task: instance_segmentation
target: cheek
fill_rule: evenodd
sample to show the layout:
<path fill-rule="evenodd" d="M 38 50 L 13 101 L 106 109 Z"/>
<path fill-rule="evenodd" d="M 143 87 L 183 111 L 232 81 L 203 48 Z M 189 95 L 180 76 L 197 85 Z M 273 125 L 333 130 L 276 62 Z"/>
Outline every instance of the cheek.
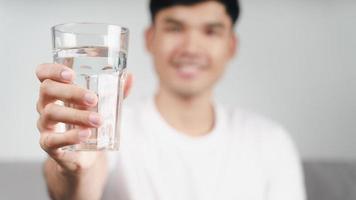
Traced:
<path fill-rule="evenodd" d="M 162 62 L 169 62 L 170 57 L 172 56 L 177 48 L 178 43 L 179 45 L 179 40 L 173 37 L 165 36 L 159 36 L 156 38 L 160 38 L 154 43 L 155 52 L 155 56 L 157 59 L 155 60 Z"/>
<path fill-rule="evenodd" d="M 222 51 L 225 51 L 223 50 L 219 51 L 217 51 L 211 52 L 211 67 L 214 72 L 222 71 L 224 67 L 226 64 L 227 60 L 226 53 Z"/>
<path fill-rule="evenodd" d="M 153 50 L 152 55 L 154 59 L 154 66 L 157 73 L 161 80 L 170 77 L 169 74 L 172 73 L 172 68 L 168 66 L 170 65 L 170 61 L 175 52 L 177 45 L 177 40 L 176 40 L 171 37 L 170 37 L 162 35 L 155 38 L 160 38 L 153 42 Z"/>
<path fill-rule="evenodd" d="M 212 44 L 210 48 L 209 55 L 210 53 L 211 63 L 212 65 L 215 70 L 219 70 L 220 68 L 224 68 L 224 67 L 227 62 L 229 58 L 229 54 L 228 49 L 226 44 L 222 44 L 221 43 L 217 44 Z"/>

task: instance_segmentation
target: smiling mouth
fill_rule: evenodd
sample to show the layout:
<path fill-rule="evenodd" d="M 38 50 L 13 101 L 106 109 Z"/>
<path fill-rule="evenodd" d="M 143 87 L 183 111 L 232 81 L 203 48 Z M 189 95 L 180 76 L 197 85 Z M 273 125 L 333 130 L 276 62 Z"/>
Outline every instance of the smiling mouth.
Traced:
<path fill-rule="evenodd" d="M 207 63 L 203 60 L 195 61 L 197 60 L 190 60 L 183 59 L 179 60 L 175 60 L 173 63 L 174 68 L 175 68 L 177 73 L 179 77 L 186 79 L 191 79 L 196 77 L 207 68 Z"/>
<path fill-rule="evenodd" d="M 180 64 L 175 66 L 177 72 L 179 76 L 180 77 L 186 79 L 191 79 L 196 77 L 204 70 L 204 66 L 196 64 Z"/>

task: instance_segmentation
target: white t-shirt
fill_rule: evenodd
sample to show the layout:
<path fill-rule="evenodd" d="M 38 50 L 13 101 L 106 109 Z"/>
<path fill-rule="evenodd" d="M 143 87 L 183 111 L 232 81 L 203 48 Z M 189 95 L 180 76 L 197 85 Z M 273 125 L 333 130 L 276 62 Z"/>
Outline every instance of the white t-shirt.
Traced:
<path fill-rule="evenodd" d="M 191 137 L 179 132 L 168 125 L 157 110 L 153 98 L 126 109 L 122 113 L 122 122 L 120 150 L 116 152 L 110 152 L 109 158 L 110 172 L 107 186 L 104 193 L 103 199 L 129 200 L 305 200 L 304 179 L 298 154 L 295 147 L 286 131 L 280 126 L 266 119 L 254 114 L 235 109 L 227 109 L 219 105 L 215 105 L 215 126 L 209 134 L 201 137 Z"/>

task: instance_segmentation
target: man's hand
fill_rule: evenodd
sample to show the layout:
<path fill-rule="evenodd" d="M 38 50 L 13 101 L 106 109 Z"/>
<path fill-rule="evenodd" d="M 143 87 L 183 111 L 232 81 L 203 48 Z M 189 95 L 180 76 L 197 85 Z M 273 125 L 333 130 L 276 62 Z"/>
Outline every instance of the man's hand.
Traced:
<path fill-rule="evenodd" d="M 40 87 L 39 98 L 37 104 L 37 110 L 39 114 L 39 118 L 37 122 L 37 126 L 41 136 L 39 142 L 41 147 L 50 157 L 51 162 L 45 170 L 60 174 L 61 176 L 66 177 L 71 180 L 76 177 L 86 176 L 86 172 L 91 171 L 96 168 L 103 170 L 107 163 L 97 163 L 100 162 L 105 162 L 104 156 L 104 152 L 81 152 L 67 151 L 62 149 L 64 146 L 77 144 L 89 137 L 91 133 L 90 128 L 100 127 L 101 119 L 97 112 L 89 111 L 89 108 L 96 106 L 98 100 L 96 94 L 88 90 L 73 84 L 75 74 L 73 70 L 64 65 L 56 64 L 42 64 L 37 67 L 36 74 L 41 83 Z M 75 125 L 83 128 L 75 128 L 62 133 L 57 133 L 55 127 L 60 122 Z M 131 86 L 132 76 L 129 74 L 126 79 L 124 93 L 125 98 Z M 68 107 L 56 104 L 58 100 L 62 101 L 68 104 L 75 105 L 72 107 Z M 54 180 L 47 180 L 55 185 L 60 183 L 54 183 L 61 179 L 52 178 Z M 103 172 L 97 172 L 98 176 L 102 176 Z M 63 189 L 58 193 L 62 193 L 68 192 Z M 61 183 L 64 185 L 67 183 Z"/>

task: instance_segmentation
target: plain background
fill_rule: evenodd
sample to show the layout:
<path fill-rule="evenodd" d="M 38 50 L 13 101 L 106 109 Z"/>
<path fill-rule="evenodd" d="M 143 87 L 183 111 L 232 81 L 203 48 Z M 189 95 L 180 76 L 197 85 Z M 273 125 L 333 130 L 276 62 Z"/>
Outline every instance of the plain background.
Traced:
<path fill-rule="evenodd" d="M 216 89 L 216 98 L 227 105 L 241 107 L 261 114 L 283 124 L 290 132 L 297 145 L 303 159 L 356 159 L 356 62 L 355 58 L 356 48 L 356 0 L 241 0 L 242 14 L 236 30 L 240 38 L 240 46 L 238 54 L 230 63 L 225 75 Z M 1 141 L 0 161 L 41 160 L 45 154 L 41 150 L 38 144 L 39 134 L 36 128 L 37 113 L 35 107 L 38 95 L 39 83 L 35 76 L 35 69 L 38 64 L 52 61 L 50 26 L 65 22 L 102 22 L 118 24 L 129 27 L 131 32 L 129 49 L 128 66 L 135 77 L 134 87 L 127 103 L 133 102 L 150 95 L 154 90 L 156 83 L 151 60 L 144 47 L 143 32 L 149 23 L 148 2 L 144 0 L 89 1 L 79 0 L 50 1 L 0 0 L 0 74 L 1 105 L 0 114 Z"/>

